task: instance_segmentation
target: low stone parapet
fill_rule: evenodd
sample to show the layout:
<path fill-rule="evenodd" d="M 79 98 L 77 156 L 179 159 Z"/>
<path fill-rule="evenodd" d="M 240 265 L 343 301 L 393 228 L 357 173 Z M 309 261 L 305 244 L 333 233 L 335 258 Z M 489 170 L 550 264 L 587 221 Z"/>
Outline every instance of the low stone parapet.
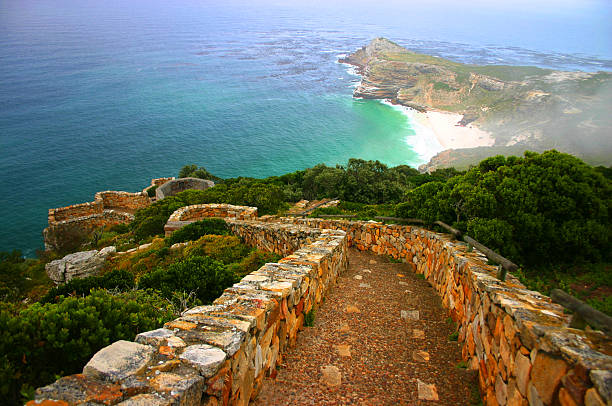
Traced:
<path fill-rule="evenodd" d="M 212 217 L 223 218 L 231 218 L 241 220 L 257 219 L 257 207 L 238 206 L 227 204 L 199 204 L 182 207 L 176 210 L 169 218 L 164 228 L 165 235 L 168 236 L 177 230 L 190 223 Z"/>
<path fill-rule="evenodd" d="M 226 219 L 233 232 L 259 248 L 269 246 L 272 239 L 280 242 L 272 244 L 276 252 L 286 256 L 277 263 L 270 263 L 251 273 L 228 289 L 210 305 L 193 308 L 183 313 L 181 317 L 166 324 L 163 328 L 139 334 L 133 342 L 119 341 L 99 351 L 84 368 L 83 373 L 61 378 L 51 385 L 36 390 L 36 401 L 28 402 L 29 406 L 45 401 L 66 405 L 88 404 L 147 405 L 247 405 L 260 391 L 264 376 L 277 374 L 276 368 L 287 348 L 295 343 L 298 331 L 303 327 L 305 315 L 319 305 L 327 288 L 347 266 L 347 241 L 344 231 L 322 230 L 284 224 L 262 224 L 258 222 Z"/>
<path fill-rule="evenodd" d="M 78 239 L 87 235 L 96 230 L 107 227 L 116 225 L 129 223 L 134 220 L 134 216 L 131 214 L 114 210 L 104 210 L 100 213 L 84 216 L 61 221 L 55 222 L 43 230 L 43 237 L 46 250 L 58 250 L 67 239 Z"/>
<path fill-rule="evenodd" d="M 50 225 L 58 222 L 80 217 L 82 217 L 96 214 L 100 214 L 103 212 L 104 208 L 101 200 L 94 200 L 96 201 L 66 206 L 68 207 L 49 209 L 48 214 L 48 224 Z"/>
<path fill-rule="evenodd" d="M 142 192 L 132 193 L 120 191 L 103 191 L 95 194 L 95 201 L 102 201 L 102 204 L 105 209 L 111 209 L 133 213 L 137 210 L 147 207 L 151 204 L 151 201 L 147 194 Z"/>

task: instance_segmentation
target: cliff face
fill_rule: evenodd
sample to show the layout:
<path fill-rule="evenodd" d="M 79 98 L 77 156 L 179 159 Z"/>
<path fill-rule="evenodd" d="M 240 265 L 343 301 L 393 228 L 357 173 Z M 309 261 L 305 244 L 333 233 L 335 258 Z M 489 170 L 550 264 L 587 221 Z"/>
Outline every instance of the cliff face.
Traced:
<path fill-rule="evenodd" d="M 431 56 L 414 53 L 384 38 L 376 38 L 370 44 L 339 61 L 357 66 L 363 80 L 354 93 L 355 97 L 384 99 L 422 111 L 437 109 L 464 114 L 461 126 L 472 122 L 495 136 L 495 149 L 462 149 L 460 162 L 473 161 L 498 153 L 521 150 L 541 150 L 553 148 L 580 156 L 595 165 L 612 161 L 612 121 L 609 112 L 612 107 L 612 73 L 561 72 L 533 67 L 492 65 L 488 66 L 467 65 Z M 433 167 L 444 166 L 444 157 L 440 155 Z"/>

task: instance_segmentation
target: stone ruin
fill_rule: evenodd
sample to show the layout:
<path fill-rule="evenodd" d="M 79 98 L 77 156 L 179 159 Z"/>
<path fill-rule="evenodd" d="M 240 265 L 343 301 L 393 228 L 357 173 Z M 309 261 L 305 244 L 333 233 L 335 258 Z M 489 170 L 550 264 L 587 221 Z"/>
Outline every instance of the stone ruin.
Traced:
<path fill-rule="evenodd" d="M 175 195 L 183 191 L 191 189 L 201 190 L 205 190 L 215 185 L 213 181 L 198 178 L 188 177 L 186 178 L 182 178 L 171 180 L 165 183 L 156 189 L 156 199 L 159 200 L 163 199 L 166 197 Z"/>

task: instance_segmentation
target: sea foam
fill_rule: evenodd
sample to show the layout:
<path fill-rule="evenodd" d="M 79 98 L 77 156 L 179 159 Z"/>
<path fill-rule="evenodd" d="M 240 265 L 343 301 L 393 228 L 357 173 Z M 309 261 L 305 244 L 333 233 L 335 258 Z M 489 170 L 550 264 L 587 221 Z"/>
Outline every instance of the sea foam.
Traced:
<path fill-rule="evenodd" d="M 440 143 L 433 130 L 419 122 L 419 121 L 416 117 L 417 112 L 415 110 L 408 107 L 394 104 L 387 100 L 380 100 L 380 102 L 402 113 L 408 120 L 408 125 L 410 134 L 406 135 L 405 141 L 419 156 L 422 162 L 419 163 L 427 163 L 434 156 L 445 149 Z"/>

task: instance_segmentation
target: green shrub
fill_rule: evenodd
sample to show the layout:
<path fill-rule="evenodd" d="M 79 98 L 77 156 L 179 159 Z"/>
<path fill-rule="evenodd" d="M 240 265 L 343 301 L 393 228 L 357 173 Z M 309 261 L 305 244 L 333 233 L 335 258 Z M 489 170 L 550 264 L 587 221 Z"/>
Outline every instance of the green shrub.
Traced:
<path fill-rule="evenodd" d="M 155 197 L 156 195 L 156 191 L 158 187 L 158 185 L 155 185 L 147 189 L 147 195 L 150 197 Z"/>
<path fill-rule="evenodd" d="M 443 181 L 429 182 L 406 193 L 405 202 L 397 206 L 398 217 L 417 217 L 429 222 L 439 220 L 456 225 L 463 231 L 474 233 L 474 238 L 517 263 L 530 266 L 549 264 L 607 261 L 611 259 L 612 221 L 609 211 L 612 201 L 612 182 L 595 169 L 573 156 L 555 151 L 548 151 L 541 154 L 526 152 L 524 158 L 497 156 L 483 160 L 479 165 L 466 172 Z"/>
<path fill-rule="evenodd" d="M 211 218 L 195 222 L 187 225 L 172 233 L 172 235 L 166 238 L 166 244 L 171 245 L 177 243 L 196 240 L 203 236 L 212 234 L 217 235 L 224 235 L 228 233 L 228 228 L 226 223 L 223 219 L 215 218 Z"/>
<path fill-rule="evenodd" d="M 161 268 L 142 276 L 138 283 L 140 288 L 149 288 L 160 291 L 163 297 L 170 299 L 175 292 L 194 292 L 199 300 L 206 304 L 208 304 L 221 295 L 222 291 L 233 284 L 236 280 L 234 276 L 222 262 L 213 259 L 209 257 L 191 256 L 179 262 L 172 264 L 165 269 Z"/>
<path fill-rule="evenodd" d="M 112 295 L 105 291 L 95 291 L 86 297 L 70 297 L 53 304 L 44 304 L 36 303 L 20 312 L 4 307 L 0 312 L 0 395 L 8 404 L 18 404 L 20 397 L 19 393 L 22 388 L 42 386 L 55 380 L 56 375 L 64 375 L 81 371 L 86 361 L 98 350 L 120 339 L 133 340 L 137 333 L 156 328 L 174 317 L 168 303 L 154 293 L 141 291 L 133 291 L 117 295 Z"/>
<path fill-rule="evenodd" d="M 45 264 L 42 260 L 28 259 L 23 258 L 20 251 L 15 250 L 11 252 L 0 252 L 0 301 L 21 301 L 27 296 L 34 300 L 39 293 L 37 292 L 52 284 L 44 269 Z"/>
<path fill-rule="evenodd" d="M 93 276 L 85 278 L 81 278 L 73 279 L 66 283 L 53 288 L 39 301 L 42 303 L 52 303 L 57 301 L 62 296 L 87 296 L 92 289 L 109 289 L 107 290 L 117 289 L 123 291 L 130 290 L 135 286 L 133 273 L 123 270 L 115 270 L 102 276 Z"/>
<path fill-rule="evenodd" d="M 456 91 L 458 90 L 443 82 L 439 82 L 435 81 L 433 86 L 434 90 L 445 91 Z"/>
<path fill-rule="evenodd" d="M 229 264 L 229 270 L 239 279 L 256 270 L 265 264 L 277 262 L 282 256 L 273 253 L 257 250 L 253 250 L 238 263 Z"/>
<path fill-rule="evenodd" d="M 251 250 L 251 248 L 241 243 L 240 239 L 234 236 L 205 235 L 184 249 L 184 257 L 197 256 L 207 256 L 226 264 L 237 262 L 246 256 Z"/>
<path fill-rule="evenodd" d="M 179 178 L 192 177 L 215 181 L 213 182 L 218 183 L 222 181 L 222 179 L 210 173 L 206 168 L 202 167 L 197 168 L 197 165 L 185 165 L 180 169 L 178 176 Z"/>
<path fill-rule="evenodd" d="M 316 313 L 315 315 L 315 311 L 316 310 L 312 309 L 304 315 L 304 326 L 309 327 L 313 327 Z"/>

